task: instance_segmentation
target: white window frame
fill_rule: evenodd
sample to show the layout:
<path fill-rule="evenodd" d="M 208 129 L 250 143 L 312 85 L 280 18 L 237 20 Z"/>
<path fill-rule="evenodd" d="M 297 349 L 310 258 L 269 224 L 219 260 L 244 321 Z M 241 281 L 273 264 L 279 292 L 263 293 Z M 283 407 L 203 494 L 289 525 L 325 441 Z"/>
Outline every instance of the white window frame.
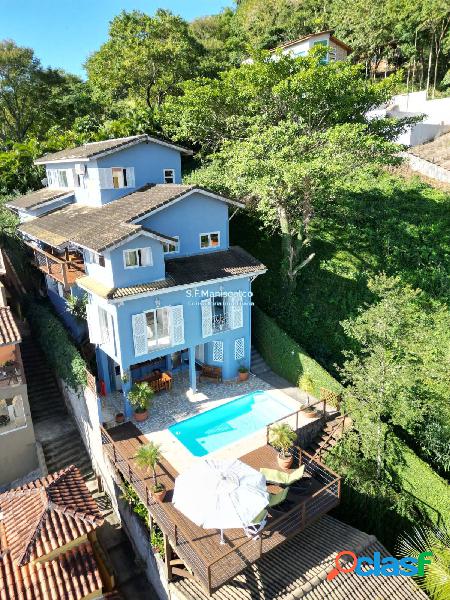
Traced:
<path fill-rule="evenodd" d="M 221 245 L 221 240 L 220 231 L 211 231 L 213 232 L 208 232 L 200 233 L 199 236 L 199 244 L 200 250 L 205 250 L 213 248 L 219 248 Z M 217 245 L 211 245 L 211 236 L 213 235 L 217 235 L 218 237 L 218 241 Z M 204 236 L 208 236 L 209 245 L 207 246 L 202 246 L 202 237 Z"/>
<path fill-rule="evenodd" d="M 120 189 L 129 187 L 128 183 L 128 179 L 127 168 L 123 167 L 111 167 L 112 181 L 113 189 Z M 118 183 L 118 184 L 117 188 L 114 184 L 115 172 L 121 171 L 120 172 L 117 177 Z"/>
<path fill-rule="evenodd" d="M 166 255 L 171 254 L 175 254 L 180 252 L 180 247 L 179 236 L 170 236 L 177 240 L 175 243 L 169 242 L 163 242 L 163 254 Z M 170 246 L 168 245 L 173 245 L 177 249 L 173 250 L 166 250 L 165 248 Z"/>
<path fill-rule="evenodd" d="M 174 184 L 175 182 L 175 169 L 167 168 L 169 169 L 163 169 L 163 179 L 165 184 Z M 170 179 L 170 181 L 167 180 Z"/>
<path fill-rule="evenodd" d="M 125 269 L 133 269 L 146 267 L 153 266 L 153 258 L 152 251 L 151 247 L 141 247 L 139 248 L 128 249 L 123 251 L 123 263 Z M 128 253 L 132 253 L 132 252 L 136 253 L 137 261 L 137 265 L 127 265 L 126 257 Z M 148 257 L 149 259 L 148 264 L 142 264 L 142 251 L 148 251 Z"/>
<path fill-rule="evenodd" d="M 89 258 L 90 262 L 97 265 L 101 267 L 105 267 L 105 259 L 104 255 L 91 251 L 89 251 Z"/>
<path fill-rule="evenodd" d="M 154 321 L 156 329 L 155 343 L 150 345 L 148 337 L 148 332 L 146 339 L 148 352 L 151 352 L 153 349 L 158 348 L 168 347 L 172 344 L 171 335 L 171 321 L 172 317 L 171 312 L 171 307 L 161 307 L 153 309 L 144 312 L 146 320 L 148 314 L 153 313 L 154 315 Z M 159 311 L 166 311 L 167 316 L 168 342 L 166 343 L 159 343 L 158 329 L 157 312 Z M 147 326 L 147 320 L 145 325 Z"/>
<path fill-rule="evenodd" d="M 56 172 L 57 182 L 59 187 L 62 188 L 67 188 L 69 187 L 68 180 L 68 170 L 66 169 L 58 169 Z M 65 184 L 62 183 L 61 179 L 63 175 L 64 173 L 65 180 Z"/>

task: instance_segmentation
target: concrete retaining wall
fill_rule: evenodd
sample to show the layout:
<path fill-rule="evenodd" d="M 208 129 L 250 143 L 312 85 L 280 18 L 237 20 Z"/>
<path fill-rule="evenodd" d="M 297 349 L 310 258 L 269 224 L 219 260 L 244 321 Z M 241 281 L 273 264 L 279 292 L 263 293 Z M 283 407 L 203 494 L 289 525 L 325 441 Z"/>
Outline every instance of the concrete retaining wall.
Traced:
<path fill-rule="evenodd" d="M 447 183 L 450 183 L 450 171 L 422 158 L 421 158 L 409 153 L 402 153 L 402 155 L 407 157 L 410 166 L 412 170 L 419 172 L 424 175 L 433 179 Z"/>

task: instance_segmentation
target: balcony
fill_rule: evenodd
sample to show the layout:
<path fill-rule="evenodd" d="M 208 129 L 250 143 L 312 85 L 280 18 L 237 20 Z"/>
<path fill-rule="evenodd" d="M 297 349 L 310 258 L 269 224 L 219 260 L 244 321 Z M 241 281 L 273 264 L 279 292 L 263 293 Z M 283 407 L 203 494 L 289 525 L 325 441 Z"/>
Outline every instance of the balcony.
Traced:
<path fill-rule="evenodd" d="M 157 479 L 165 486 L 167 493 L 165 501 L 161 503 L 154 500 L 150 490 L 152 483 L 149 475 L 145 473 L 136 465 L 134 457 L 140 444 L 144 443 L 141 433 L 131 422 L 101 432 L 104 452 L 114 467 L 118 484 L 124 479 L 132 485 L 149 511 L 150 521 L 156 523 L 164 534 L 166 571 L 169 580 L 174 576 L 193 577 L 199 582 L 207 594 L 211 594 L 265 554 L 301 531 L 340 503 L 340 478 L 323 464 L 301 449 L 296 447 L 295 456 L 296 465 L 305 465 L 305 475 L 299 487 L 290 489 L 285 507 L 270 508 L 267 523 L 257 538 L 248 538 L 242 529 L 230 529 L 225 531 L 226 545 L 220 545 L 220 531 L 211 529 L 206 530 L 197 526 L 175 508 L 171 502 L 175 479 L 178 474 L 173 465 L 164 459 L 157 467 Z M 242 461 L 257 470 L 261 467 L 276 468 L 276 451 L 268 444 L 240 457 Z M 272 485 L 267 490 L 276 492 Z"/>
<path fill-rule="evenodd" d="M 45 274 L 48 275 L 63 285 L 65 290 L 69 290 L 71 286 L 75 283 L 77 279 L 85 275 L 85 270 L 83 258 L 80 253 L 66 251 L 64 256 L 58 256 L 37 247 L 31 244 L 28 244 L 33 253 L 33 264 Z"/>

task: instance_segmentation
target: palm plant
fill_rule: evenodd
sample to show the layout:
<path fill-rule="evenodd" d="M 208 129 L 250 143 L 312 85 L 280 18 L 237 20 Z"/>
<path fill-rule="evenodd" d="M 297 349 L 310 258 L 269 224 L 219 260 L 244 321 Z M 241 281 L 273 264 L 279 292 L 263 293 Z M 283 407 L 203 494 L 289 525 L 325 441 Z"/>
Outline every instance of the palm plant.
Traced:
<path fill-rule="evenodd" d="M 279 453 L 282 458 L 286 458 L 290 455 L 290 451 L 297 437 L 296 434 L 289 424 L 285 423 L 281 423 L 271 427 L 269 431 L 269 442 Z"/>
<path fill-rule="evenodd" d="M 148 408 L 154 395 L 154 391 L 148 384 L 144 382 L 135 383 L 131 389 L 128 394 L 128 399 L 130 403 L 134 409 L 136 413 L 141 413 L 145 412 Z"/>
<path fill-rule="evenodd" d="M 402 556 L 408 556 L 418 559 L 419 555 L 424 552 L 432 552 L 431 564 L 426 565 L 423 576 L 418 576 L 416 579 L 417 583 L 428 593 L 433 600 L 448 600 L 450 597 L 450 537 L 446 532 L 436 527 L 415 527 L 411 534 L 404 534 L 399 540 L 397 547 L 398 553 Z"/>
<path fill-rule="evenodd" d="M 138 466 L 144 470 L 147 469 L 151 472 L 154 484 L 152 489 L 155 493 L 165 488 L 161 484 L 157 482 L 156 475 L 156 466 L 161 458 L 160 445 L 150 441 L 149 443 L 140 447 L 135 455 L 135 459 Z"/>
<path fill-rule="evenodd" d="M 304 373 L 300 378 L 297 386 L 307 394 L 307 396 L 308 406 L 310 400 L 309 395 L 313 393 L 314 391 L 314 381 L 310 374 L 306 373 Z"/>

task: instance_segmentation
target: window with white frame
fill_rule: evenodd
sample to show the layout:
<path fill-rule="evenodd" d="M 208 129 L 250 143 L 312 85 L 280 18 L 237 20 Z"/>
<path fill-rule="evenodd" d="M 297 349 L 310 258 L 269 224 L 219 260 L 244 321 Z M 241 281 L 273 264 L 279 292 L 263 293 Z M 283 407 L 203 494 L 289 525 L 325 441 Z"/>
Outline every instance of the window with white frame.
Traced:
<path fill-rule="evenodd" d="M 170 345 L 169 318 L 170 313 L 169 308 L 165 307 L 156 309 L 146 312 L 147 338 L 147 344 L 149 349 L 155 346 L 165 346 Z"/>
<path fill-rule="evenodd" d="M 61 188 L 67 188 L 68 186 L 67 170 L 58 170 L 56 171 L 57 175 L 57 185 Z"/>
<path fill-rule="evenodd" d="M 112 168 L 112 172 L 113 186 L 116 189 L 121 188 L 128 187 L 127 170 L 126 168 Z"/>
<path fill-rule="evenodd" d="M 123 251 L 124 261 L 124 267 L 128 269 L 148 266 L 152 266 L 153 262 L 152 257 L 152 252 L 150 246 L 145 248 L 140 248 Z"/>
<path fill-rule="evenodd" d="M 212 232 L 208 233 L 200 233 L 200 247 L 201 249 L 220 246 L 220 232 Z"/>
<path fill-rule="evenodd" d="M 164 169 L 164 183 L 167 184 L 171 184 L 175 183 L 175 170 L 173 169 Z"/>
<path fill-rule="evenodd" d="M 125 168 L 121 167 L 111 167 L 109 168 L 98 168 L 97 171 L 100 189 L 112 189 L 131 188 L 135 187 L 134 167 L 129 167 Z"/>
<path fill-rule="evenodd" d="M 102 267 L 105 267 L 105 259 L 103 255 L 95 252 L 89 252 L 89 261 L 94 264 L 96 264 Z"/>
<path fill-rule="evenodd" d="M 99 325 L 101 336 L 102 343 L 109 344 L 112 340 L 112 333 L 110 323 L 110 315 L 106 310 L 99 306 L 98 308 L 99 318 Z"/>
<path fill-rule="evenodd" d="M 179 252 L 179 236 L 173 236 L 176 241 L 172 242 L 164 242 L 163 245 L 163 250 L 164 254 L 167 254 Z"/>

